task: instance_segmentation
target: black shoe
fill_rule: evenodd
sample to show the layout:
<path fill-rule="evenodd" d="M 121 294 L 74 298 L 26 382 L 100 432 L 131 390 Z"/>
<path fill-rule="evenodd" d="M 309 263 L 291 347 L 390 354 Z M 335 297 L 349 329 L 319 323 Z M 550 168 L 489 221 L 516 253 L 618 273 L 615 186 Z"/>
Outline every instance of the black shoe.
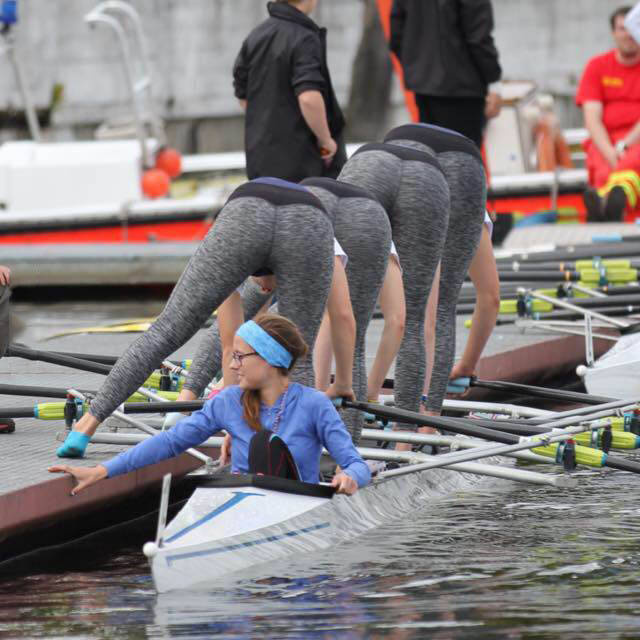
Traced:
<path fill-rule="evenodd" d="M 604 220 L 611 222 L 623 222 L 624 214 L 627 203 L 626 195 L 623 188 L 620 186 L 614 186 L 610 191 L 606 199 L 606 203 L 604 207 Z"/>
<path fill-rule="evenodd" d="M 587 213 L 587 222 L 599 222 L 603 221 L 603 211 L 602 200 L 596 189 L 592 187 L 588 187 L 583 194 L 583 199 Z"/>

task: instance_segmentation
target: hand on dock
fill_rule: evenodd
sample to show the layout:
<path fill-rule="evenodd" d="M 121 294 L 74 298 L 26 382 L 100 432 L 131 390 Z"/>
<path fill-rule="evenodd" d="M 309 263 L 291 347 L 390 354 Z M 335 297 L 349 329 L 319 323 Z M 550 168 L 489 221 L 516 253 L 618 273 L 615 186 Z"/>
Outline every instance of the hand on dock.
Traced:
<path fill-rule="evenodd" d="M 47 469 L 52 473 L 67 473 L 71 475 L 77 483 L 70 492 L 72 496 L 76 495 L 88 487 L 107 477 L 107 470 L 104 466 L 100 465 L 93 467 L 73 467 L 66 465 L 55 465 Z"/>

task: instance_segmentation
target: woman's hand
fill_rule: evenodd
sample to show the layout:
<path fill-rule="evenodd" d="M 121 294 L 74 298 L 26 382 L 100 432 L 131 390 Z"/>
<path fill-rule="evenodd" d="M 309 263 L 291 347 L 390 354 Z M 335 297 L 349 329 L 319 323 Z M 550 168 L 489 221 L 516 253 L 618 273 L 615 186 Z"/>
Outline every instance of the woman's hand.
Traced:
<path fill-rule="evenodd" d="M 335 382 L 329 386 L 325 393 L 330 398 L 345 398 L 348 400 L 355 401 L 355 395 L 351 385 L 342 385 Z"/>
<path fill-rule="evenodd" d="M 329 138 L 323 142 L 319 142 L 319 146 L 320 154 L 324 163 L 326 167 L 329 167 L 332 163 L 335 156 L 338 150 L 338 146 L 336 142 L 333 138 Z"/>
<path fill-rule="evenodd" d="M 68 473 L 74 478 L 77 483 L 71 492 L 72 496 L 77 494 L 86 488 L 94 484 L 107 477 L 108 472 L 104 466 L 100 465 L 93 467 L 73 467 L 66 465 L 54 465 L 47 470 L 52 473 Z"/>
<path fill-rule="evenodd" d="M 9 286 L 10 282 L 10 276 L 11 272 L 9 268 L 0 264 L 0 285 Z"/>
<path fill-rule="evenodd" d="M 332 480 L 331 485 L 336 488 L 336 493 L 349 495 L 353 495 L 358 489 L 357 482 L 349 475 L 343 472 L 340 472 L 335 475 Z"/>
<path fill-rule="evenodd" d="M 225 434 L 224 438 L 223 443 L 220 449 L 220 454 L 219 458 L 221 467 L 227 465 L 231 460 L 232 440 L 230 434 Z"/>

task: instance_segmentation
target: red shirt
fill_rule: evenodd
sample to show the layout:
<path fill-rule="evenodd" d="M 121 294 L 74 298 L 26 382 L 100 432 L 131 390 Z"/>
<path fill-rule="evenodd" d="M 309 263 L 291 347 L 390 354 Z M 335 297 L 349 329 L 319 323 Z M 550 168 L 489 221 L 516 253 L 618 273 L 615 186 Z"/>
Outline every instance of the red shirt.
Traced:
<path fill-rule="evenodd" d="M 614 142 L 623 137 L 627 132 L 640 118 L 640 63 L 630 66 L 623 65 L 618 62 L 615 55 L 615 49 L 599 56 L 594 57 L 588 62 L 581 79 L 576 98 L 576 102 L 580 107 L 587 101 L 597 101 L 603 103 L 603 124 Z"/>

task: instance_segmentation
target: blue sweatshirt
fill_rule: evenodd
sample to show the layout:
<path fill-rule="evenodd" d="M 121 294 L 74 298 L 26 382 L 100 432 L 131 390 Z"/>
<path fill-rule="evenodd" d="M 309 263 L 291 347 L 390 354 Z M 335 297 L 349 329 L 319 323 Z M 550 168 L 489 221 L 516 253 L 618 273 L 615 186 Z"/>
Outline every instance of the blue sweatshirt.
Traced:
<path fill-rule="evenodd" d="M 290 449 L 303 481 L 313 483 L 318 482 L 320 457 L 323 445 L 346 474 L 355 479 L 359 487 L 365 486 L 370 480 L 370 471 L 353 445 L 351 438 L 334 406 L 325 394 L 297 383 L 290 383 L 286 398 L 286 403 L 277 433 Z M 236 386 L 226 388 L 213 398 L 205 403 L 202 409 L 183 419 L 168 431 L 162 432 L 109 460 L 103 464 L 111 477 L 178 455 L 187 449 L 198 445 L 214 434 L 224 429 L 232 436 L 232 472 L 248 473 L 248 457 L 249 443 L 255 432 L 248 425 L 243 417 L 241 398 L 243 390 Z M 270 429 L 279 410 L 281 402 L 280 396 L 271 408 L 261 404 L 260 417 L 262 426 Z"/>

